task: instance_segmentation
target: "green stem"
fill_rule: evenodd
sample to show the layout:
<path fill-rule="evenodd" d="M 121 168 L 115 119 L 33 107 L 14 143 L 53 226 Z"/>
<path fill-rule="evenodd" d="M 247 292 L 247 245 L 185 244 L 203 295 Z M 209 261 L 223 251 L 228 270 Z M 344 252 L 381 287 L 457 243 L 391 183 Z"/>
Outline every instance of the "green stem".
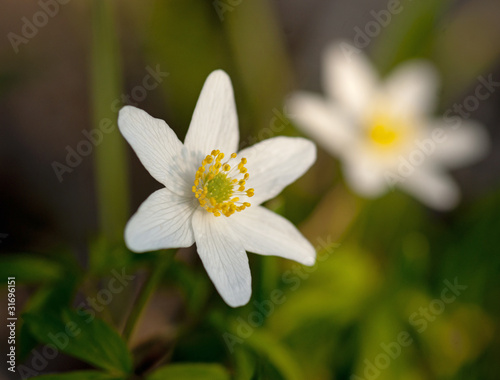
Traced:
<path fill-rule="evenodd" d="M 144 284 L 138 297 L 135 302 L 124 329 L 123 336 L 126 341 L 129 341 L 136 325 L 145 307 L 161 280 L 165 271 L 173 258 L 173 254 L 170 252 L 166 252 L 161 255 L 158 260 L 153 263 L 154 265 L 149 277 Z"/>
<path fill-rule="evenodd" d="M 99 209 L 99 219 L 101 231 L 109 243 L 120 243 L 123 239 L 123 230 L 129 214 L 128 209 L 129 201 L 125 143 L 116 126 L 117 114 L 115 102 L 119 100 L 122 88 L 118 46 L 114 20 L 112 1 L 94 0 L 92 4 L 92 41 L 91 78 L 91 102 L 93 114 L 93 130 L 89 133 L 94 137 L 95 153 L 95 165 L 97 198 Z"/>

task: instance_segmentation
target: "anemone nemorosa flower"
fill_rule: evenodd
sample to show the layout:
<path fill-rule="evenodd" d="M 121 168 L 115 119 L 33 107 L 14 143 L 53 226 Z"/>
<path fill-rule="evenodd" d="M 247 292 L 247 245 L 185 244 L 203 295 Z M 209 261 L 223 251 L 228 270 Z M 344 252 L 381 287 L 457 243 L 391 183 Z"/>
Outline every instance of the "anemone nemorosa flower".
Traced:
<path fill-rule="evenodd" d="M 251 276 L 246 251 L 264 255 L 275 255 L 294 260 L 305 265 L 313 265 L 315 261 L 315 249 L 289 221 L 260 205 L 279 194 L 284 188 L 305 173 L 316 159 L 316 149 L 314 144 L 304 138 L 276 137 L 263 141 L 238 153 L 239 131 L 231 81 L 225 72 L 218 70 L 209 75 L 200 94 L 185 140 L 183 144 L 164 121 L 152 117 L 145 112 L 132 106 L 125 106 L 120 110 L 118 122 L 120 130 L 150 174 L 165 187 L 153 193 L 130 219 L 125 230 L 125 242 L 132 251 L 141 252 L 170 248 L 188 247 L 196 243 L 198 253 L 209 276 L 225 302 L 234 307 L 246 304 L 251 296 Z"/>
<path fill-rule="evenodd" d="M 431 113 L 436 104 L 438 77 L 432 65 L 422 60 L 409 61 L 400 65 L 384 81 L 380 80 L 374 68 L 362 53 L 346 43 L 330 45 L 324 55 L 323 67 L 325 98 L 315 94 L 304 92 L 293 93 L 287 103 L 289 114 L 299 128 L 316 140 L 331 154 L 340 158 L 346 179 L 351 188 L 361 195 L 370 198 L 380 196 L 394 185 L 403 189 L 428 206 L 442 210 L 452 208 L 459 201 L 459 189 L 446 170 L 474 161 L 484 155 L 488 149 L 488 139 L 484 128 L 477 123 L 446 114 L 440 119 L 432 118 Z"/>

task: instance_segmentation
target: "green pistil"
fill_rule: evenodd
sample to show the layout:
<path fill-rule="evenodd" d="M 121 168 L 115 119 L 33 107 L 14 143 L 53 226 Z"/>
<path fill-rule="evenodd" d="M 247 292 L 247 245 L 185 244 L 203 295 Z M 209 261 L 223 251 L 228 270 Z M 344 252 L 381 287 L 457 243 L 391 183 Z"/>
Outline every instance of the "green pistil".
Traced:
<path fill-rule="evenodd" d="M 206 185 L 208 190 L 207 199 L 214 198 L 216 202 L 220 204 L 225 201 L 229 200 L 233 192 L 233 186 L 230 180 L 224 172 L 220 172 L 212 179 L 208 181 Z"/>

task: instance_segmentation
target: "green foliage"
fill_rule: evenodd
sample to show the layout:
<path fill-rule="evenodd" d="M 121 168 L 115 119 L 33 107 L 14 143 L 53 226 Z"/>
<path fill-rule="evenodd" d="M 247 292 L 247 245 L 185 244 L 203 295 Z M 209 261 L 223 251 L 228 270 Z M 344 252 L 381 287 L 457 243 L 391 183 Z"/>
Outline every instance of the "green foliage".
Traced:
<path fill-rule="evenodd" d="M 57 268 L 57 275 L 53 277 L 47 277 L 44 284 L 33 294 L 24 307 L 24 312 L 32 313 L 40 315 L 44 315 L 48 313 L 55 314 L 59 313 L 64 308 L 70 307 L 78 286 L 82 277 L 81 269 L 71 255 L 62 254 L 57 257 L 46 257 L 42 259 L 42 256 L 30 254 L 23 258 L 18 256 L 23 262 L 23 265 L 34 265 L 38 260 L 41 267 L 50 266 Z M 20 347 L 17 357 L 21 360 L 25 359 L 36 346 L 38 342 L 24 322 L 20 327 L 19 336 Z M 19 277 L 16 276 L 16 280 L 23 283 L 24 274 Z M 26 272 L 29 274 L 34 268 L 30 267 L 29 270 L 26 266 Z M 37 278 L 34 274 L 32 278 Z M 29 277 L 26 281 L 30 282 Z"/>
<path fill-rule="evenodd" d="M 400 2 L 401 12 L 392 15 L 391 22 L 376 41 L 374 57 L 381 70 L 386 73 L 396 65 L 408 59 L 415 58 L 428 57 L 433 39 L 437 31 L 439 19 L 448 3 L 451 1 L 448 0 L 423 0 L 416 2 L 410 1 Z"/>
<path fill-rule="evenodd" d="M 64 267 L 59 263 L 41 255 L 25 254 L 11 254 L 0 256 L 0 281 L 5 284 L 7 283 L 7 277 L 16 277 L 16 282 L 25 284 L 34 283 L 39 283 L 54 282 L 63 275 Z"/>
<path fill-rule="evenodd" d="M 229 380 L 230 378 L 229 374 L 225 368 L 217 364 L 191 363 L 181 363 L 179 364 L 173 364 L 160 368 L 147 377 L 146 380 L 182 379 L 189 380 Z"/>
<path fill-rule="evenodd" d="M 118 377 L 101 372 L 95 371 L 80 371 L 78 372 L 74 372 L 48 375 L 38 376 L 32 379 L 43 380 L 126 380 L 126 377 Z"/>
<path fill-rule="evenodd" d="M 125 374 L 130 372 L 132 368 L 132 362 L 130 354 L 124 342 L 114 330 L 102 321 L 82 310 L 75 311 L 66 309 L 59 315 L 41 314 L 25 314 L 23 318 L 33 335 L 40 341 L 46 344 L 54 344 L 61 351 L 116 374 Z"/>

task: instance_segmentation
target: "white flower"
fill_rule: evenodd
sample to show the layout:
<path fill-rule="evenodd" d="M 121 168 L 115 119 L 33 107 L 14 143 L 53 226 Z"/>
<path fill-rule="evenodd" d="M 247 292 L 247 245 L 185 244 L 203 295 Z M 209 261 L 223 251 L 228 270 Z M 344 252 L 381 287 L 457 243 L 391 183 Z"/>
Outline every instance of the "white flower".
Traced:
<path fill-rule="evenodd" d="M 360 51 L 345 43 L 329 46 L 324 56 L 324 88 L 327 95 L 326 99 L 311 93 L 299 92 L 292 95 L 287 104 L 289 113 L 299 127 L 332 154 L 340 157 L 347 181 L 356 192 L 367 197 L 378 197 L 395 184 L 431 207 L 442 210 L 452 208 L 459 201 L 459 189 L 445 168 L 454 168 L 477 159 L 487 152 L 488 138 L 483 127 L 474 122 L 448 117 L 433 120 L 431 113 L 435 105 L 438 79 L 434 68 L 427 62 L 414 60 L 403 64 L 393 71 L 384 82 L 379 79 L 374 69 Z"/>
<path fill-rule="evenodd" d="M 151 175 L 166 187 L 153 193 L 140 207 L 127 224 L 125 231 L 125 242 L 132 251 L 141 252 L 167 248 L 188 247 L 196 242 L 198 253 L 207 272 L 221 296 L 232 307 L 247 304 L 251 294 L 251 277 L 246 251 L 264 255 L 275 255 L 294 260 L 305 265 L 313 265 L 315 261 L 315 249 L 289 221 L 261 206 L 263 202 L 276 196 L 288 185 L 304 174 L 317 158 L 314 143 L 302 138 L 277 137 L 259 143 L 236 154 L 239 138 L 237 115 L 230 79 L 225 72 L 219 70 L 209 74 L 199 98 L 183 145 L 167 124 L 132 106 L 126 106 L 120 110 L 118 122 L 120 130 Z"/>

